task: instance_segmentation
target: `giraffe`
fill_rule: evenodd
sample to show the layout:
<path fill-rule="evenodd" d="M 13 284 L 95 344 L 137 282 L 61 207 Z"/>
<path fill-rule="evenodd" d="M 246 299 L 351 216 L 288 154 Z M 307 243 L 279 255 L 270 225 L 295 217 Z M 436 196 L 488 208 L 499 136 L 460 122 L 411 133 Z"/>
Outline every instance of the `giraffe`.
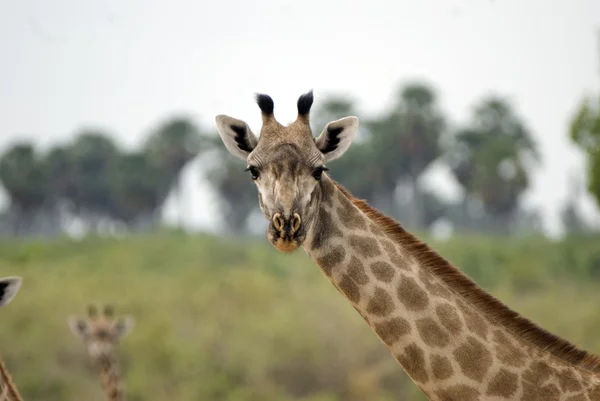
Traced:
<path fill-rule="evenodd" d="M 297 99 L 297 119 L 285 127 L 275 119 L 273 98 L 264 94 L 256 94 L 256 101 L 261 111 L 262 125 L 259 137 L 254 134 L 246 122 L 223 114 L 216 116 L 216 125 L 224 145 L 232 155 L 245 161 L 250 175 L 258 190 L 259 207 L 269 222 L 266 237 L 277 250 L 291 254 L 301 246 L 330 281 L 363 318 L 412 380 L 431 401 L 451 401 L 507 400 L 514 401 L 600 401 L 600 358 L 580 349 L 523 317 L 483 290 L 457 268 L 406 230 L 396 221 L 356 198 L 328 175 L 326 163 L 339 158 L 349 147 L 358 129 L 359 118 L 351 116 L 328 122 L 318 137 L 313 137 L 309 119 L 313 98 L 312 90 Z"/>
<path fill-rule="evenodd" d="M 11 376 L 7 370 L 1 358 L 0 359 L 0 401 L 24 401 L 19 393 L 17 388 L 13 381 Z M 21 277 L 15 276 L 6 277 L 0 278 L 0 307 L 6 306 L 8 304 L 12 301 L 20 289 L 22 281 Z"/>
<path fill-rule="evenodd" d="M 119 341 L 133 329 L 135 322 L 133 317 L 125 316 L 114 318 L 114 311 L 112 305 L 105 305 L 101 315 L 98 314 L 98 308 L 94 305 L 87 305 L 87 312 L 88 318 L 84 319 L 72 316 L 68 318 L 68 324 L 73 333 L 84 341 L 89 356 L 99 369 L 100 381 L 108 401 L 126 401 L 125 392 L 116 355 L 116 347 Z"/>

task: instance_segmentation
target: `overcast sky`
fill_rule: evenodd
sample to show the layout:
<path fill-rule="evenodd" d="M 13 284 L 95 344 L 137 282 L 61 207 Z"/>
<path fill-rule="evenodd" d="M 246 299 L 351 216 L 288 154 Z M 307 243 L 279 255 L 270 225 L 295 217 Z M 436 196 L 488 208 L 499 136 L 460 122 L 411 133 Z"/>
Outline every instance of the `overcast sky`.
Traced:
<path fill-rule="evenodd" d="M 599 75 L 596 33 L 600 25 L 600 2 L 596 0 L 399 0 L 390 1 L 306 0 L 297 3 L 278 0 L 167 1 L 149 0 L 5 0 L 0 2 L 0 150 L 16 139 L 30 139 L 43 146 L 69 139 L 80 127 L 106 128 L 122 145 L 136 146 L 152 126 L 176 112 L 193 116 L 198 123 L 213 129 L 215 114 L 225 113 L 245 120 L 258 132 L 261 115 L 252 100 L 255 92 L 268 92 L 275 100 L 277 118 L 284 123 L 295 119 L 295 101 L 300 94 L 313 87 L 317 104 L 326 93 L 347 94 L 358 101 L 363 116 L 380 111 L 389 101 L 398 84 L 414 78 L 424 78 L 439 90 L 441 106 L 456 124 L 467 120 L 474 104 L 490 91 L 508 97 L 533 132 L 542 152 L 543 164 L 535 173 L 535 184 L 526 201 L 543 209 L 550 232 L 558 230 L 557 212 L 566 197 L 570 173 L 584 174 L 584 161 L 567 140 L 568 119 L 583 95 L 598 90 Z M 186 208 L 193 213 L 189 225 L 206 227 L 215 208 L 193 165 L 186 177 Z M 451 178 L 439 171 L 433 178 L 435 185 L 452 191 Z M 588 200 L 587 211 L 594 210 Z"/>

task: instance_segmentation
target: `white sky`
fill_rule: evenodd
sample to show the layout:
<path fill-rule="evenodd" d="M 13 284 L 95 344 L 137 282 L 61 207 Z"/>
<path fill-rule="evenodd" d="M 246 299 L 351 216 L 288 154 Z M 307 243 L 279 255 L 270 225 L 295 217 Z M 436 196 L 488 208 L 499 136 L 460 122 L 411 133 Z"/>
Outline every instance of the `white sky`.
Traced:
<path fill-rule="evenodd" d="M 543 166 L 536 171 L 534 187 L 526 202 L 542 207 L 550 232 L 558 230 L 557 213 L 567 193 L 569 174 L 584 174 L 584 162 L 567 140 L 567 128 L 570 116 L 583 94 L 598 89 L 597 30 L 600 26 L 600 2 L 593 0 L 402 0 L 387 1 L 307 0 L 292 3 L 279 0 L 228 1 L 88 0 L 0 0 L 0 150 L 16 139 L 30 139 L 43 146 L 70 138 L 83 125 L 105 128 L 127 147 L 138 143 L 153 125 L 172 114 L 182 112 L 193 116 L 197 122 L 213 129 L 214 115 L 223 113 L 244 119 L 257 131 L 261 119 L 252 98 L 255 92 L 268 92 L 275 100 L 277 118 L 284 123 L 295 119 L 295 101 L 300 94 L 313 87 L 317 104 L 325 93 L 344 93 L 356 98 L 365 115 L 380 111 L 389 101 L 398 83 L 414 78 L 425 78 L 439 90 L 442 107 L 455 122 L 466 121 L 474 103 L 490 91 L 508 96 L 535 135 L 543 155 Z M 211 222 L 214 201 L 202 183 L 195 165 L 186 177 L 186 209 L 192 213 L 191 226 L 205 226 Z M 434 180 L 436 187 L 454 187 L 446 174 L 438 173 Z M 592 203 L 587 201 L 587 211 L 593 211 Z"/>

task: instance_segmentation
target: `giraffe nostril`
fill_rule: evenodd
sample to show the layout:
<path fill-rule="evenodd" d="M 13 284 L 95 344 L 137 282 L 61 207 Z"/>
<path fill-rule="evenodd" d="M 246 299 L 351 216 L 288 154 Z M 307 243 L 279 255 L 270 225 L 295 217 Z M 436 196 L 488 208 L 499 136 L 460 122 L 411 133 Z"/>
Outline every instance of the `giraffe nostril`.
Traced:
<path fill-rule="evenodd" d="M 292 233 L 293 233 L 297 232 L 300 227 L 301 223 L 301 219 L 298 213 L 294 213 L 292 218 L 291 225 L 291 229 Z"/>
<path fill-rule="evenodd" d="M 272 220 L 274 228 L 280 231 L 283 229 L 284 223 L 280 213 L 275 213 Z"/>

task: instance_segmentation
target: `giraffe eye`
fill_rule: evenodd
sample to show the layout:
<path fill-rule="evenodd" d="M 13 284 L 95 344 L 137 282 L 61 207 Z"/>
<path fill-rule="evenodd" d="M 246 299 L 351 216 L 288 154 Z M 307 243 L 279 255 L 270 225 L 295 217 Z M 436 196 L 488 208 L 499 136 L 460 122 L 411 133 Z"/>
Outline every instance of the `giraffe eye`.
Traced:
<path fill-rule="evenodd" d="M 259 170 L 256 167 L 252 166 L 247 166 L 247 168 L 243 171 L 249 171 L 251 175 L 252 180 L 255 180 L 259 178 L 260 174 Z"/>
<path fill-rule="evenodd" d="M 316 167 L 312 174 L 313 176 L 316 180 L 320 180 L 323 172 L 326 171 L 330 170 L 324 166 Z"/>

